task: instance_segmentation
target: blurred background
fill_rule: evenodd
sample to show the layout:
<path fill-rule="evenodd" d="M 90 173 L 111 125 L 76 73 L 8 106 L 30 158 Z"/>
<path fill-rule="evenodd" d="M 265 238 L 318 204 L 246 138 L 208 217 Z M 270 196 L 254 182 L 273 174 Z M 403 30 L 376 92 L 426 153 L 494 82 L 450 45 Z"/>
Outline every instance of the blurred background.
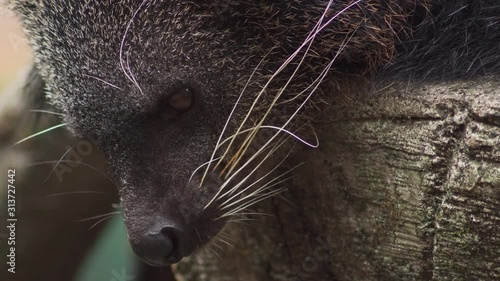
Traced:
<path fill-rule="evenodd" d="M 32 58 L 30 49 L 24 36 L 20 25 L 13 12 L 12 12 L 2 5 L 0 0 L 0 27 L 0 93 L 4 89 L 9 82 L 12 82 L 22 68 L 28 67 L 31 62 Z"/>
<path fill-rule="evenodd" d="M 54 111 L 44 101 L 42 93 L 43 82 L 31 69 L 33 59 L 28 42 L 14 13 L 5 6 L 6 2 L 0 0 L 0 178 L 1 186 L 0 191 L 0 260 L 2 264 L 0 280 L 53 280 L 97 281 L 170 280 L 170 269 L 153 270 L 143 265 L 133 254 L 129 245 L 117 201 L 116 190 L 107 176 L 107 167 L 99 151 L 88 142 L 74 138 L 63 129 L 55 130 L 12 147 L 14 143 L 32 134 L 61 123 L 58 115 L 32 111 L 40 109 Z M 7 169 L 16 168 L 16 214 L 18 221 L 16 225 L 16 274 L 8 273 L 5 260 L 9 250 L 6 241 L 6 195 Z"/>

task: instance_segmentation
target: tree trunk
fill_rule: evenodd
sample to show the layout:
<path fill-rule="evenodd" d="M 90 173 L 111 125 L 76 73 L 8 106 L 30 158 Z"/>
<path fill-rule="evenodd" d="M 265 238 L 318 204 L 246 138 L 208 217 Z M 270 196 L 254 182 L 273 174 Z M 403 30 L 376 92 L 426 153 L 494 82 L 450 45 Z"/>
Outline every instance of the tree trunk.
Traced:
<path fill-rule="evenodd" d="M 251 227 L 232 226 L 229 232 L 236 245 L 236 250 L 219 251 L 218 257 L 196 256 L 174 268 L 179 280 L 213 281 L 226 280 L 256 281 L 261 280 L 343 280 L 500 280 L 500 100 L 499 81 L 486 80 L 409 86 L 405 84 L 396 84 L 369 98 L 337 97 L 334 104 L 325 114 L 329 118 L 317 126 L 320 136 L 320 148 L 303 150 L 297 157 L 307 159 L 307 165 L 301 166 L 295 175 L 286 197 L 289 203 L 277 198 L 262 207 L 262 211 L 274 214 L 260 223 L 252 223 Z"/>

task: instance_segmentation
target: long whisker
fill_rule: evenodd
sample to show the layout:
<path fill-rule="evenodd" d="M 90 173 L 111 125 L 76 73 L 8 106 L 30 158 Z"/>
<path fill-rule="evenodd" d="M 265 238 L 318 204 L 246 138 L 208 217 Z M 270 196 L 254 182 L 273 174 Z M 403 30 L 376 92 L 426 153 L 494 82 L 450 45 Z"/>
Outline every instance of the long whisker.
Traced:
<path fill-rule="evenodd" d="M 228 163 L 228 165 L 232 164 L 227 174 L 230 174 L 241 158 L 251 142 L 256 133 L 258 126 L 254 128 L 244 141 L 240 147 L 240 149 L 236 152 L 234 157 Z M 288 65 L 286 61 L 280 68 L 274 73 L 258 94 L 249 110 L 248 110 L 246 115 L 244 119 L 241 123 L 236 133 L 237 136 L 241 130 L 246 123 L 251 113 L 254 109 L 258 101 L 263 94 L 266 88 L 281 71 L 284 67 L 285 63 Z M 225 154 L 224 152 L 223 158 L 228 153 L 234 139 L 233 139 L 226 149 Z M 225 168 L 222 172 L 223 173 L 225 172 Z M 219 161 L 218 166 L 221 161 Z M 234 162 L 234 164 L 231 163 Z"/>
<path fill-rule="evenodd" d="M 265 56 L 264 56 L 252 72 L 241 92 L 227 119 L 223 129 L 219 137 L 213 152 L 210 159 L 209 163 L 211 163 L 220 145 L 220 142 L 229 124 L 230 120 L 232 117 L 243 95 L 251 80 L 257 71 L 260 67 L 260 65 L 264 62 L 266 58 L 272 51 L 271 49 Z M 210 164 L 206 169 L 204 173 L 200 182 L 200 186 L 202 185 L 207 174 L 209 169 Z M 223 156 L 219 157 L 219 159 L 223 159 L 226 155 L 227 151 L 225 152 Z M 220 162 L 214 167 L 215 170 L 220 163 Z"/>
<path fill-rule="evenodd" d="M 278 180 L 291 172 L 303 164 L 304 163 L 302 163 L 298 165 L 289 170 L 275 178 L 271 180 L 264 185 L 258 189 L 249 194 L 244 197 L 237 200 L 229 204 L 226 203 L 228 203 L 235 199 L 241 192 L 239 194 L 232 197 L 221 205 L 221 210 L 227 209 L 228 208 L 234 205 L 239 204 L 244 201 L 251 198 L 256 197 L 261 195 L 261 194 L 264 190 L 268 190 L 275 186 L 285 182 L 294 177 L 292 176 L 288 177 L 284 179 L 280 180 Z"/>
<path fill-rule="evenodd" d="M 287 190 L 287 189 L 288 188 L 285 187 L 269 192 L 268 193 L 260 195 L 252 200 L 251 200 L 245 204 L 244 204 L 240 207 L 222 216 L 229 216 L 233 215 L 250 207 L 251 206 L 256 204 L 262 201 L 277 195 Z"/>
<path fill-rule="evenodd" d="M 221 185 L 218 191 L 209 203 L 205 206 L 205 209 L 217 199 L 224 188 L 230 183 L 232 179 L 240 173 L 243 169 L 245 167 L 252 162 L 262 153 L 267 149 L 267 145 L 265 148 L 261 147 L 249 160 L 228 179 Z M 249 175 L 248 175 L 234 187 L 231 189 L 234 190 L 244 183 L 253 173 L 258 168 L 264 163 L 264 161 L 268 159 L 270 155 L 286 141 L 286 139 L 282 141 L 278 141 L 275 145 L 275 149 L 272 149 L 271 152 L 266 155 L 262 161 L 258 164 L 256 168 L 251 171 Z M 276 137 L 277 135 L 273 136 Z"/>
<path fill-rule="evenodd" d="M 293 149 L 293 147 L 284 158 L 272 169 L 267 173 L 251 184 L 234 196 L 233 196 L 221 204 L 220 203 L 219 208 L 223 206 L 234 198 L 243 192 L 247 190 L 271 174 L 279 167 L 280 167 L 289 156 Z M 236 185 L 230 190 L 224 194 L 219 197 L 219 198 L 223 198 L 224 197 L 228 194 L 233 194 L 235 190 L 236 190 L 247 180 L 248 176 L 247 177 L 243 179 L 240 183 Z M 265 161 L 267 157 L 265 157 L 265 158 L 260 164 L 255 167 L 251 174 L 262 165 L 263 161 Z M 274 149 L 275 150 L 279 148 L 279 146 Z M 274 151 L 269 152 L 273 154 Z M 284 140 L 282 144 L 283 144 L 285 140 Z M 221 185 L 221 189 L 223 188 Z"/>
<path fill-rule="evenodd" d="M 290 135 L 299 141 L 313 148 L 315 148 L 319 147 L 319 140 L 317 136 L 315 131 L 313 131 L 316 141 L 316 145 L 311 144 L 299 137 L 294 133 L 289 132 L 291 131 L 275 126 L 263 125 L 259 128 L 264 129 L 272 129 L 284 132 Z M 234 134 L 230 136 L 222 141 L 219 145 L 219 147 L 223 145 L 238 135 Z M 255 129 L 255 127 L 253 127 L 241 131 L 237 134 L 240 135 L 246 133 Z"/>
<path fill-rule="evenodd" d="M 291 76 L 287 81 L 285 85 L 279 92 L 275 97 L 273 101 L 264 115 L 257 126 L 257 128 L 261 126 L 269 114 L 274 105 L 281 96 L 289 84 L 295 76 L 301 66 L 307 55 L 317 34 L 318 33 L 313 31 L 318 27 L 319 27 L 325 16 L 332 2 L 331 0 L 327 6 L 324 12 L 306 40 L 310 40 L 309 41 L 307 48 L 302 57 Z M 300 51 L 306 44 L 303 44 L 292 54 L 278 70 L 272 76 L 264 86 L 258 95 L 252 106 L 248 112 L 247 117 L 248 117 L 256 103 L 267 87 L 272 81 L 289 63 Z M 256 135 L 257 129 L 250 134 L 248 136 L 245 140 L 236 154 L 239 156 L 227 173 L 229 175 L 237 165 L 243 156 Z M 242 124 L 246 123 L 246 117 Z"/>
<path fill-rule="evenodd" d="M 45 179 L 44 182 L 46 182 L 55 170 L 56 168 L 59 164 L 64 158 L 76 145 L 76 144 L 74 145 L 67 150 L 62 156 L 53 168 Z"/>
<path fill-rule="evenodd" d="M 61 123 L 63 124 L 59 124 L 46 129 L 22 139 L 11 146 L 15 146 L 26 141 L 38 136 L 42 135 L 53 130 L 63 127 L 67 125 L 67 123 Z"/>
<path fill-rule="evenodd" d="M 210 165 L 209 164 L 216 161 L 220 159 L 220 157 L 219 157 L 215 159 L 213 159 L 204 163 L 194 170 L 189 179 L 188 183 L 190 183 L 195 173 L 200 169 L 206 165 Z"/>
<path fill-rule="evenodd" d="M 79 194 L 105 194 L 104 192 L 96 191 L 75 191 L 71 192 L 66 192 L 50 194 L 45 196 L 46 198 L 50 198 L 58 196 L 66 195 Z"/>
<path fill-rule="evenodd" d="M 278 180 L 281 178 L 290 173 L 302 165 L 304 164 L 302 163 L 298 165 L 287 171 L 283 173 L 277 177 L 271 180 L 261 187 L 254 191 L 250 194 L 238 200 L 231 203 L 229 203 L 257 183 L 265 178 L 269 173 L 239 192 L 224 202 L 219 206 L 221 210 L 227 209 L 229 207 L 254 196 L 257 195 L 263 191 L 282 183 L 292 178 L 292 177 L 285 178 L 284 180 Z M 276 181 L 279 181 L 275 183 L 272 183 Z"/>
<path fill-rule="evenodd" d="M 230 216 L 254 216 L 252 215 L 259 216 L 263 216 L 274 217 L 274 215 L 268 213 L 260 212 L 243 212 L 236 214 Z"/>
<path fill-rule="evenodd" d="M 143 94 L 142 90 L 138 83 L 133 79 L 133 75 L 131 73 L 127 73 L 127 70 L 125 66 L 125 62 L 123 58 L 123 54 L 124 50 L 125 42 L 130 29 L 131 25 L 144 5 L 148 2 L 148 0 L 144 0 L 140 5 L 133 15 L 129 22 L 127 24 L 126 29 L 122 38 L 121 44 L 120 46 L 119 55 L 120 65 L 123 72 L 130 81 L 134 83 L 134 85 L 138 88 L 141 93 L 142 94 Z"/>
<path fill-rule="evenodd" d="M 340 48 L 334 57 L 324 70 L 320 73 L 321 78 L 302 103 L 285 123 L 281 128 L 285 128 L 294 118 L 309 100 L 312 95 L 316 90 L 326 76 L 332 65 L 343 50 L 354 34 L 350 34 L 352 35 L 342 44 Z M 278 135 L 279 131 L 271 137 L 250 159 L 235 172 L 225 181 L 228 182 L 233 178 L 240 172 L 268 146 Z"/>
<path fill-rule="evenodd" d="M 235 186 L 225 193 L 219 196 L 218 198 L 222 198 L 228 195 L 229 194 L 231 194 L 236 190 L 250 178 L 263 164 L 282 144 L 283 146 L 284 141 L 283 141 L 268 152 L 268 154 L 261 160 L 259 164 L 256 165 L 252 171 L 247 174 L 245 178 L 244 178 L 237 184 Z M 221 191 L 227 186 L 226 182 L 221 185 L 219 191 Z"/>
<path fill-rule="evenodd" d="M 262 128 L 274 129 L 283 132 L 291 136 L 295 139 L 304 144 L 312 148 L 315 148 L 319 147 L 319 140 L 315 132 L 313 131 L 316 140 L 316 144 L 312 144 L 306 141 L 298 136 L 294 133 L 288 130 L 281 127 L 274 126 L 268 125 L 263 125 L 259 127 Z"/>
<path fill-rule="evenodd" d="M 113 180 L 108 176 L 100 171 L 95 167 L 87 163 L 78 161 L 68 160 L 63 160 L 57 161 L 53 160 L 55 161 L 44 161 L 30 164 L 25 167 L 32 167 L 46 164 L 63 163 L 75 163 L 81 165 L 82 165 L 91 169 L 103 176 L 107 179 L 112 183 L 113 183 Z"/>
<path fill-rule="evenodd" d="M 218 240 L 217 238 L 217 240 L 213 240 L 212 243 L 212 245 L 216 246 L 218 248 L 222 251 L 224 251 L 224 248 L 217 244 Z"/>
<path fill-rule="evenodd" d="M 112 212 L 95 216 L 90 217 L 78 220 L 75 222 L 83 222 L 92 220 L 114 215 L 118 215 L 122 213 L 119 211 L 114 211 L 116 212 Z"/>
<path fill-rule="evenodd" d="M 84 74 L 82 75 L 93 79 L 94 79 L 103 83 L 114 88 L 115 88 L 120 90 L 123 89 L 107 81 L 97 77 L 90 75 Z"/>
<path fill-rule="evenodd" d="M 231 244 L 224 239 L 222 237 L 218 236 L 218 240 L 223 243 L 225 244 L 233 250 L 236 250 L 236 247 Z"/>
<path fill-rule="evenodd" d="M 226 209 L 234 205 L 240 206 L 244 204 L 244 203 L 246 199 L 246 203 L 250 202 L 252 199 L 259 198 L 264 195 L 263 191 L 268 190 L 289 180 L 293 178 L 293 176 L 291 176 L 271 184 L 271 182 L 268 183 L 260 188 L 256 191 L 230 204 L 229 204 L 220 210 Z M 233 211 L 229 211 L 225 214 L 229 214 Z M 269 191 L 268 193 L 265 194 L 269 194 Z"/>
<path fill-rule="evenodd" d="M 100 223 L 105 221 L 113 217 L 113 215 L 109 215 L 109 216 L 103 218 L 99 220 L 90 227 L 89 228 L 88 230 L 90 230 L 96 226 Z"/>
<path fill-rule="evenodd" d="M 251 225 L 247 223 L 241 221 L 235 220 L 227 220 L 226 223 L 236 223 L 240 225 L 247 226 L 245 227 L 250 227 Z"/>
<path fill-rule="evenodd" d="M 226 180 L 220 187 L 216 194 L 213 197 L 207 204 L 204 208 L 205 209 L 210 205 L 218 198 L 220 194 L 229 183 L 235 175 L 233 175 L 230 179 Z M 245 180 L 251 176 L 251 174 L 257 169 L 255 169 L 251 172 L 239 183 L 236 185 L 238 186 L 244 183 Z M 271 155 L 270 153 L 275 151 L 272 150 L 271 151 L 257 166 L 258 167 Z M 249 162 L 254 159 L 255 159 L 257 155 L 258 155 L 264 151 L 263 149 L 260 149 L 258 154 L 256 153 L 249 161 Z M 280 143 L 276 144 L 276 148 L 280 146 L 284 143 Z"/>
<path fill-rule="evenodd" d="M 51 115 L 65 116 L 64 114 L 51 111 L 46 110 L 42 110 L 34 109 L 32 110 L 29 111 L 31 112 L 40 113 L 53 114 Z"/>
<path fill-rule="evenodd" d="M 271 137 L 252 157 L 235 172 L 233 172 L 241 158 L 246 153 L 241 153 L 241 147 L 237 154 L 237 160 L 236 161 L 228 172 L 224 183 L 214 197 L 205 207 L 206 208 L 218 197 L 222 189 L 226 185 L 254 159 L 260 155 L 266 148 L 295 117 L 309 100 L 312 95 L 317 89 L 327 74 L 331 67 L 352 37 L 353 32 L 350 37 L 346 38 L 345 42 L 341 46 L 331 61 L 314 82 L 312 85 L 315 85 L 297 109 L 281 128 L 274 127 L 274 129 L 278 128 L 278 132 Z M 249 117 L 249 116 L 263 92 L 271 82 L 284 68 L 288 63 L 296 57 L 303 47 L 309 44 L 308 49 L 312 46 L 309 43 L 313 41 L 316 35 L 336 18 L 347 10 L 361 1 L 359 0 L 350 4 L 336 14 L 324 24 L 321 25 L 324 16 L 328 10 L 332 2 L 330 0 L 321 19 L 316 26 L 318 27 L 317 29 L 312 31 L 312 33 L 302 44 L 282 65 L 272 76 L 257 96 L 240 126 L 234 136 L 240 135 L 239 134 Z M 249 143 L 251 143 L 257 130 L 256 128 L 249 135 L 242 146 L 244 152 L 248 147 Z M 275 190 L 271 192 L 261 195 L 255 199 L 250 201 L 250 203 L 257 202 L 256 200 L 277 194 Z M 267 116 L 271 108 L 277 100 L 276 97 L 270 107 L 257 127 L 262 126 L 263 121 Z M 219 165 L 229 150 L 232 142 L 235 138 L 233 137 L 222 158 L 217 165 Z M 283 92 L 286 87 L 283 87 L 277 96 L 278 98 Z M 290 83 L 290 78 L 286 84 Z M 304 60 L 303 56 L 300 63 Z M 296 74 L 297 67 L 294 72 Z M 279 189 L 281 193 L 283 190 Z"/>
<path fill-rule="evenodd" d="M 141 92 L 142 94 L 142 90 L 137 81 L 136 78 L 133 73 L 130 66 L 129 55 L 127 52 L 126 57 L 126 66 L 133 82 L 139 89 Z"/>
<path fill-rule="evenodd" d="M 222 261 L 219 255 L 214 249 L 210 248 L 208 249 L 211 251 L 212 251 L 219 261 L 220 263 Z"/>
<path fill-rule="evenodd" d="M 255 218 L 243 218 L 241 219 L 233 219 L 226 221 L 229 222 L 238 222 L 242 223 L 240 222 L 250 221 L 254 222 L 255 221 L 263 221 Z"/>

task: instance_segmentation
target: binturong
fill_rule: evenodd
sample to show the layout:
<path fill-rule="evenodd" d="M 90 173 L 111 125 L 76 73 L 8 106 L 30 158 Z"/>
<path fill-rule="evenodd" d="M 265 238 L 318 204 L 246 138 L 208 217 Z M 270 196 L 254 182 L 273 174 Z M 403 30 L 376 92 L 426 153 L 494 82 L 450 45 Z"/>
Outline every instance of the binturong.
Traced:
<path fill-rule="evenodd" d="M 295 165 L 290 156 L 296 148 L 307 149 L 318 145 L 314 128 L 315 117 L 328 103 L 332 95 L 342 93 L 344 81 L 360 81 L 369 86 L 388 79 L 455 79 L 487 74 L 500 69 L 498 55 L 500 1 L 430 0 L 273 0 L 251 1 L 227 0 L 208 1 L 152 0 L 12 0 L 15 11 L 19 14 L 33 49 L 38 70 L 47 87 L 46 97 L 62 115 L 67 128 L 76 135 L 90 139 L 102 150 L 110 164 L 113 177 L 119 192 L 129 239 L 135 253 L 150 265 L 161 266 L 175 263 L 201 249 L 217 237 L 227 224 L 240 217 L 256 215 L 251 209 L 261 201 L 282 193 Z"/>

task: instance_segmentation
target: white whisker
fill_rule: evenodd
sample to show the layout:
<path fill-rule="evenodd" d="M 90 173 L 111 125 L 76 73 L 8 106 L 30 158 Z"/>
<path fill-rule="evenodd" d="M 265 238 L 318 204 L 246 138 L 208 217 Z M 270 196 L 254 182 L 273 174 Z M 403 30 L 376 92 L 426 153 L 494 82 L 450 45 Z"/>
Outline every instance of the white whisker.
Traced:
<path fill-rule="evenodd" d="M 247 190 L 274 172 L 288 157 L 293 149 L 293 147 L 286 156 L 270 171 L 256 181 L 251 184 L 239 192 L 235 195 L 231 197 L 224 202 L 219 205 L 219 208 L 223 206 L 229 202 L 234 198 Z M 220 198 L 222 198 L 229 194 L 231 194 L 232 195 L 234 191 L 242 185 L 250 175 L 246 177 L 238 184 L 230 190 L 219 197 Z M 264 160 L 258 165 L 254 168 L 254 170 L 249 174 L 253 174 L 254 171 L 258 169 L 261 165 L 267 158 L 267 156 L 266 156 Z M 268 154 L 269 155 L 274 151 L 272 151 Z M 220 189 L 224 188 L 222 187 L 222 185 Z M 279 148 L 279 146 L 275 148 Z"/>
<path fill-rule="evenodd" d="M 247 199 L 259 195 L 262 191 L 267 190 L 275 186 L 287 181 L 293 177 L 289 177 L 282 180 L 278 180 L 281 178 L 295 170 L 297 168 L 304 164 L 302 163 L 298 165 L 297 165 L 291 169 L 285 172 L 273 179 L 268 182 L 256 190 L 242 198 L 231 203 L 230 202 L 249 189 L 258 182 L 260 181 L 267 176 L 267 175 L 261 178 L 246 188 L 242 190 L 221 204 L 219 207 L 222 210 L 226 209 Z M 275 183 L 272 183 L 276 181 L 279 181 Z"/>
<path fill-rule="evenodd" d="M 83 74 L 83 76 L 86 76 L 90 78 L 94 79 L 103 83 L 114 88 L 121 90 L 121 88 L 107 81 L 97 77 L 91 75 Z"/>
<path fill-rule="evenodd" d="M 302 57 L 291 76 L 282 88 L 275 97 L 273 101 L 269 107 L 267 111 L 261 119 L 258 125 L 256 130 L 251 133 L 245 140 L 237 154 L 239 157 L 232 166 L 227 173 L 229 175 L 237 165 L 243 154 L 244 155 L 250 144 L 253 140 L 256 134 L 257 130 L 263 123 L 269 114 L 274 105 L 281 96 L 298 71 L 306 57 L 318 32 L 313 31 L 320 26 L 332 2 L 331 0 L 327 6 L 324 12 L 315 26 L 303 44 L 285 61 L 282 65 L 271 77 L 259 93 L 257 97 L 248 112 L 240 127 L 241 128 L 246 121 L 253 109 L 256 103 L 265 90 L 268 86 L 274 79 L 298 54 L 307 43 L 308 46 Z"/>
<path fill-rule="evenodd" d="M 292 75 L 278 93 L 257 126 L 254 126 L 235 155 L 227 165 L 232 165 L 227 173 L 225 180 L 214 197 L 208 203 L 205 207 L 206 208 L 218 198 L 223 197 L 240 186 L 248 177 L 248 176 L 235 187 L 223 195 L 219 197 L 221 192 L 234 178 L 238 174 L 244 169 L 265 150 L 272 141 L 278 136 L 280 132 L 284 132 L 307 145 L 315 148 L 319 144 L 316 134 L 314 133 L 318 144 L 314 145 L 305 141 L 287 129 L 285 129 L 301 110 L 316 91 L 331 68 L 331 67 L 352 37 L 354 33 L 345 40 L 333 58 L 312 84 L 307 87 L 301 94 L 306 92 L 306 90 L 312 88 L 308 94 L 292 115 L 281 127 L 275 126 L 265 126 L 277 131 L 262 147 L 244 163 L 241 167 L 237 168 L 238 163 L 242 158 L 259 129 L 262 128 L 264 122 L 271 110 L 294 77 L 307 55 L 316 36 L 327 26 L 340 15 L 363 0 L 358 0 L 348 5 L 323 24 L 323 21 L 333 1 L 330 0 L 325 10 L 317 24 L 299 48 L 291 55 L 287 59 L 268 80 L 254 100 L 244 119 L 233 136 L 229 138 L 231 141 L 223 155 L 215 167 L 217 167 L 226 156 L 235 138 L 240 134 L 250 115 L 265 90 L 275 78 L 301 51 L 308 44 L 307 48 L 295 69 Z M 275 193 L 271 192 L 263 195 L 264 197 Z M 255 198 L 249 202 L 255 202 Z M 216 150 L 218 149 L 219 145 L 217 145 Z M 258 200 L 262 195 L 259 195 Z M 270 155 L 268 154 L 264 159 Z"/>
<path fill-rule="evenodd" d="M 216 246 L 218 248 L 222 251 L 224 251 L 224 248 L 217 244 L 217 241 L 219 240 L 213 240 L 212 243 L 212 245 Z"/>
<path fill-rule="evenodd" d="M 33 138 L 41 135 L 56 129 L 59 128 L 63 127 L 67 125 L 67 123 L 62 123 L 46 129 L 39 132 L 31 135 L 25 138 L 24 138 L 12 145 L 13 146 L 17 145 Z"/>
<path fill-rule="evenodd" d="M 104 192 L 96 191 L 75 191 L 71 192 L 66 192 L 50 194 L 45 196 L 45 198 L 50 198 L 58 196 L 66 195 L 79 194 L 105 194 Z"/>
<path fill-rule="evenodd" d="M 108 176 L 100 171 L 95 167 L 87 163 L 79 161 L 67 160 L 61 160 L 57 161 L 53 160 L 55 161 L 45 161 L 33 163 L 26 166 L 27 167 L 31 167 L 48 164 L 61 163 L 74 163 L 80 165 L 82 165 L 91 169 L 98 173 L 107 179 L 112 183 L 113 183 L 113 180 Z"/>
<path fill-rule="evenodd" d="M 215 146 L 214 150 L 211 156 L 209 163 L 211 163 L 220 145 L 221 140 L 225 132 L 234 113 L 243 95 L 251 80 L 261 65 L 272 50 L 271 50 L 264 56 L 252 72 L 250 76 L 242 90 L 226 121 L 222 131 Z M 207 174 L 209 169 L 210 164 L 205 171 L 200 182 L 200 186 L 202 185 Z M 227 151 L 225 152 L 223 156 L 219 157 L 219 159 L 223 159 L 226 155 Z"/>
<path fill-rule="evenodd" d="M 134 75 L 131 69 L 130 64 L 129 58 L 129 54 L 127 52 L 126 57 L 126 66 L 130 75 L 131 78 L 133 82 L 139 89 L 142 94 L 142 89 L 138 83 L 135 76 Z"/>
<path fill-rule="evenodd" d="M 46 182 L 55 170 L 56 168 L 59 164 L 64 158 L 76 145 L 77 144 L 75 144 L 66 151 L 59 160 L 54 166 L 53 168 L 45 179 L 44 182 Z"/>
<path fill-rule="evenodd" d="M 236 175 L 236 173 L 232 175 L 230 179 L 226 180 L 220 187 L 218 191 L 214 196 L 208 203 L 204 208 L 205 209 L 216 200 L 224 196 L 219 196 L 220 194 L 229 183 Z M 272 149 L 257 166 L 257 167 L 250 172 L 244 179 L 229 191 L 224 194 L 226 194 L 232 190 L 236 189 L 248 179 L 258 167 L 260 167 L 264 161 L 268 159 L 268 158 L 274 150 Z M 275 148 L 279 148 L 283 143 L 282 141 L 282 143 L 278 143 L 275 147 Z M 255 159 L 258 154 L 255 154 L 252 158 L 252 160 Z M 259 150 L 259 153 L 261 153 L 265 150 L 260 149 L 262 150 Z M 239 169 L 238 172 L 240 171 Z"/>
<path fill-rule="evenodd" d="M 353 33 L 341 47 L 331 61 L 323 71 L 320 75 L 321 79 L 319 80 L 317 84 L 311 91 L 306 98 L 302 103 L 285 123 L 281 128 L 284 129 L 293 119 L 304 106 L 319 86 L 326 75 L 331 68 L 332 65 L 336 60 L 339 55 L 343 50 L 352 37 Z M 228 182 L 231 180 L 240 172 L 267 147 L 278 135 L 279 131 L 275 134 L 251 157 L 251 158 L 235 172 L 225 181 Z"/>
<path fill-rule="evenodd" d="M 239 212 L 244 210 L 255 204 L 281 193 L 287 190 L 287 188 L 282 188 L 260 195 L 232 211 L 229 212 L 222 216 L 225 217 L 230 216 L 238 213 Z"/>
<path fill-rule="evenodd" d="M 190 183 L 195 173 L 200 169 L 206 165 L 210 164 L 211 163 L 220 159 L 220 157 L 219 157 L 215 159 L 213 159 L 204 163 L 194 170 L 189 179 L 188 183 Z"/>
<path fill-rule="evenodd" d="M 220 263 L 222 261 L 219 255 L 214 249 L 210 248 L 208 249 L 211 251 L 212 251 L 219 261 Z"/>
<path fill-rule="evenodd" d="M 46 110 L 42 110 L 34 109 L 35 110 L 30 110 L 30 112 L 39 113 L 45 113 L 55 115 L 61 116 L 65 116 L 64 114 L 51 111 Z"/>
<path fill-rule="evenodd" d="M 312 148 L 316 148 L 319 147 L 319 140 L 315 132 L 313 131 L 315 136 L 316 142 L 316 144 L 311 144 L 309 143 L 290 131 L 280 127 L 268 125 L 262 125 L 264 126 L 260 126 L 260 128 L 268 128 L 273 129 L 284 132 L 288 134 L 300 142 Z"/>
<path fill-rule="evenodd" d="M 88 230 L 90 230 L 96 226 L 100 223 L 109 219 L 113 217 L 113 215 L 109 215 L 109 216 L 103 218 L 99 220 L 91 226 L 90 226 Z"/>
<path fill-rule="evenodd" d="M 229 247 L 234 250 L 236 250 L 236 247 L 231 244 L 221 237 L 218 237 L 219 241 L 225 244 Z"/>
<path fill-rule="evenodd" d="M 82 222 L 89 221 L 95 219 L 101 218 L 114 215 L 118 215 L 122 213 L 120 212 L 111 212 L 109 213 L 103 214 L 82 219 L 75 221 L 78 222 Z"/>
<path fill-rule="evenodd" d="M 127 70 L 125 66 L 125 62 L 123 58 L 123 54 L 127 35 L 134 20 L 135 19 L 142 8 L 148 1 L 149 0 L 144 0 L 140 5 L 133 15 L 129 22 L 127 24 L 120 46 L 119 55 L 120 65 L 123 72 L 130 81 L 134 83 L 134 85 L 138 88 L 141 93 L 142 94 L 143 94 L 142 90 L 138 83 L 136 81 L 131 72 L 127 74 Z M 130 71 L 130 67 L 128 70 Z"/>
<path fill-rule="evenodd" d="M 222 207 L 221 210 L 223 210 L 229 208 L 234 205 L 241 204 L 246 200 L 245 204 L 254 199 L 251 198 L 256 198 L 260 196 L 262 196 L 262 192 L 270 189 L 273 187 L 283 183 L 293 178 L 293 176 L 291 176 L 272 184 L 271 183 L 277 179 L 274 179 L 263 186 L 257 190 L 248 195 Z M 231 212 L 232 211 L 228 211 L 227 213 Z"/>
<path fill-rule="evenodd" d="M 249 216 L 253 215 L 260 216 L 266 216 L 273 217 L 275 216 L 268 213 L 258 212 L 241 212 L 243 213 L 239 213 L 236 215 L 231 215 L 234 216 Z"/>

